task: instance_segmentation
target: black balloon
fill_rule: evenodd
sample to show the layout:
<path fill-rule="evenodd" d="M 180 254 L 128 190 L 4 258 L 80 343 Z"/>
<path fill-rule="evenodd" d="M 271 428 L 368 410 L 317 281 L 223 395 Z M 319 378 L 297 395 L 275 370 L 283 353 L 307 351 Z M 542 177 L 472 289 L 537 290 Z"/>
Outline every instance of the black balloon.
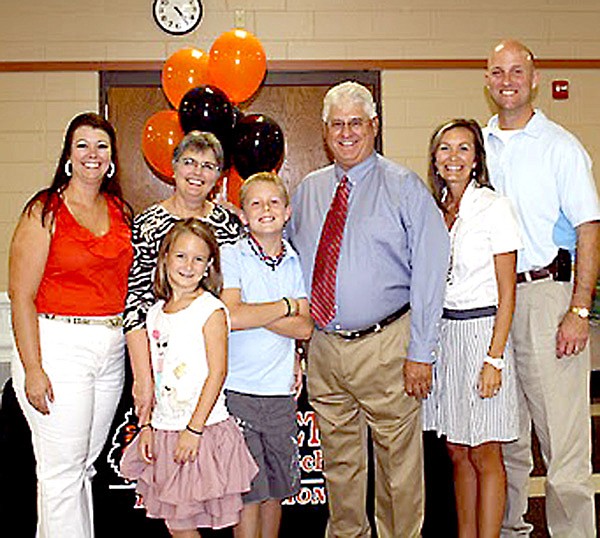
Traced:
<path fill-rule="evenodd" d="M 274 120 L 263 114 L 251 114 L 239 119 L 234 130 L 233 161 L 236 168 L 241 177 L 246 179 L 251 175 L 258 172 L 277 170 L 283 161 L 284 151 L 284 136 L 282 130 Z"/>
<path fill-rule="evenodd" d="M 196 130 L 210 132 L 217 136 L 224 148 L 229 145 L 235 123 L 234 107 L 223 91 L 213 85 L 203 85 L 189 90 L 181 100 L 179 108 L 179 120 L 184 133 Z"/>
<path fill-rule="evenodd" d="M 234 105 L 233 107 L 233 111 L 234 121 L 233 126 L 237 125 L 237 124 L 244 116 L 244 114 L 240 108 Z"/>

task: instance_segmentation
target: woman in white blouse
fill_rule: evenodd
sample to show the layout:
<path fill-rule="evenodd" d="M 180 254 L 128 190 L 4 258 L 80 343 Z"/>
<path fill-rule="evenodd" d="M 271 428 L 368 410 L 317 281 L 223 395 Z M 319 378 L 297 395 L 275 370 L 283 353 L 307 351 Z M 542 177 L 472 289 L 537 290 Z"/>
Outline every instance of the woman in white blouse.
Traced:
<path fill-rule="evenodd" d="M 501 443 L 517 439 L 516 391 L 511 349 L 507 344 L 514 307 L 516 278 L 516 251 L 521 245 L 517 221 L 508 199 L 495 193 L 489 183 L 481 131 L 476 121 L 459 119 L 450 121 L 437 129 L 431 140 L 429 174 L 435 196 L 448 228 L 451 242 L 451 254 L 440 334 L 440 351 L 435 366 L 434 390 L 424 405 L 424 427 L 444 435 L 453 466 L 459 530 L 459 536 L 498 537 L 505 507 L 506 477 L 502 457 Z"/>

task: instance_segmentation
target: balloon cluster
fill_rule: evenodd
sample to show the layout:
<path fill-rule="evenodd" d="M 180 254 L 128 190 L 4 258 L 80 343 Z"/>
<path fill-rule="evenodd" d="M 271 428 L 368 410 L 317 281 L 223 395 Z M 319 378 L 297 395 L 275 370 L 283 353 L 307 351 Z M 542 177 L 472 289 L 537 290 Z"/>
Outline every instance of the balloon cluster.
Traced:
<path fill-rule="evenodd" d="M 185 134 L 193 130 L 212 132 L 220 141 L 225 151 L 228 182 L 228 198 L 235 203 L 239 203 L 237 195 L 242 180 L 259 171 L 277 170 L 283 161 L 284 145 L 283 131 L 274 120 L 262 114 L 246 115 L 236 106 L 250 99 L 260 87 L 266 72 L 266 56 L 260 42 L 255 36 L 243 29 L 234 29 L 224 33 L 215 40 L 208 54 L 198 49 L 187 48 L 177 51 L 166 60 L 162 70 L 162 88 L 168 100 L 175 110 L 164 110 L 156 113 L 147 120 L 142 134 L 142 150 L 147 162 L 162 179 L 169 182 L 173 181 L 172 157 L 173 151 Z"/>

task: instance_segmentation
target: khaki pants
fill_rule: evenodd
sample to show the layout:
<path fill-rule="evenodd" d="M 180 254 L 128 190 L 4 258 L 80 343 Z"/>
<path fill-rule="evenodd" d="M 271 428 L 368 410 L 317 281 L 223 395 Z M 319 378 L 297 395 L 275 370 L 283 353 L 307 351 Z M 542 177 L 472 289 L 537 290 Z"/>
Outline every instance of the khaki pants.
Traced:
<path fill-rule="evenodd" d="M 507 507 L 501 536 L 528 536 L 532 529 L 523 519 L 527 506 L 528 479 L 532 466 L 530 430 L 533 422 L 547 469 L 546 494 L 546 513 L 549 531 L 553 537 L 591 538 L 596 536 L 595 529 L 594 491 L 591 481 L 591 434 L 589 388 L 590 361 L 589 346 L 579 355 L 557 359 L 555 351 L 557 327 L 569 306 L 572 288 L 571 284 L 546 280 L 520 284 L 517 288 L 517 302 L 512 327 L 512 334 L 518 383 L 520 436 L 518 441 L 504 445 L 503 451 L 508 481 Z"/>
<path fill-rule="evenodd" d="M 375 481 L 375 516 L 379 538 L 410 538 L 419 536 L 423 518 L 423 474 L 421 418 L 420 403 L 404 394 L 403 367 L 410 334 L 409 315 L 405 315 L 382 331 L 353 341 L 346 341 L 334 335 L 316 332 L 311 343 L 308 362 L 308 389 L 310 402 L 316 412 L 324 454 L 325 474 L 328 492 L 330 516 L 327 532 L 328 538 L 355 538 L 371 536 L 366 511 L 367 469 L 367 425 L 371 428 L 376 462 Z"/>

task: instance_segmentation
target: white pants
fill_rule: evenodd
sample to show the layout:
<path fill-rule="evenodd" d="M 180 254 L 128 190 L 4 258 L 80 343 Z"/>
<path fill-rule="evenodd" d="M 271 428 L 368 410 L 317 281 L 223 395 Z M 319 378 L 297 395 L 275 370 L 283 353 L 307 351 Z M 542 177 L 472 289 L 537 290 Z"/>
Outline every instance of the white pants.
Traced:
<path fill-rule="evenodd" d="M 556 358 L 555 347 L 557 328 L 569 305 L 572 288 L 570 284 L 547 280 L 517 285 L 516 306 L 511 332 L 513 340 L 518 381 L 520 420 L 520 436 L 518 441 L 504 445 L 503 451 L 508 483 L 507 505 L 501 537 L 529 536 L 533 528 L 522 519 L 526 511 L 529 474 L 532 468 L 530 431 L 532 422 L 539 440 L 543 458 L 547 468 L 546 489 L 546 513 L 549 533 L 555 538 L 592 538 L 596 537 L 595 522 L 594 491 L 591 479 L 591 432 L 589 388 L 590 370 L 589 344 L 584 352 L 571 357 Z"/>
<path fill-rule="evenodd" d="M 124 338 L 121 329 L 95 325 L 76 325 L 65 322 L 40 318 L 39 323 L 42 365 L 51 382 L 54 394 L 54 402 L 50 404 L 50 415 L 43 415 L 34 409 L 26 399 L 24 388 L 25 375 L 20 359 L 14 360 L 12 366 L 14 388 L 31 430 L 38 485 L 38 538 L 90 538 L 94 537 L 91 479 L 95 472 L 93 465 L 104 445 L 122 390 L 124 379 Z"/>

